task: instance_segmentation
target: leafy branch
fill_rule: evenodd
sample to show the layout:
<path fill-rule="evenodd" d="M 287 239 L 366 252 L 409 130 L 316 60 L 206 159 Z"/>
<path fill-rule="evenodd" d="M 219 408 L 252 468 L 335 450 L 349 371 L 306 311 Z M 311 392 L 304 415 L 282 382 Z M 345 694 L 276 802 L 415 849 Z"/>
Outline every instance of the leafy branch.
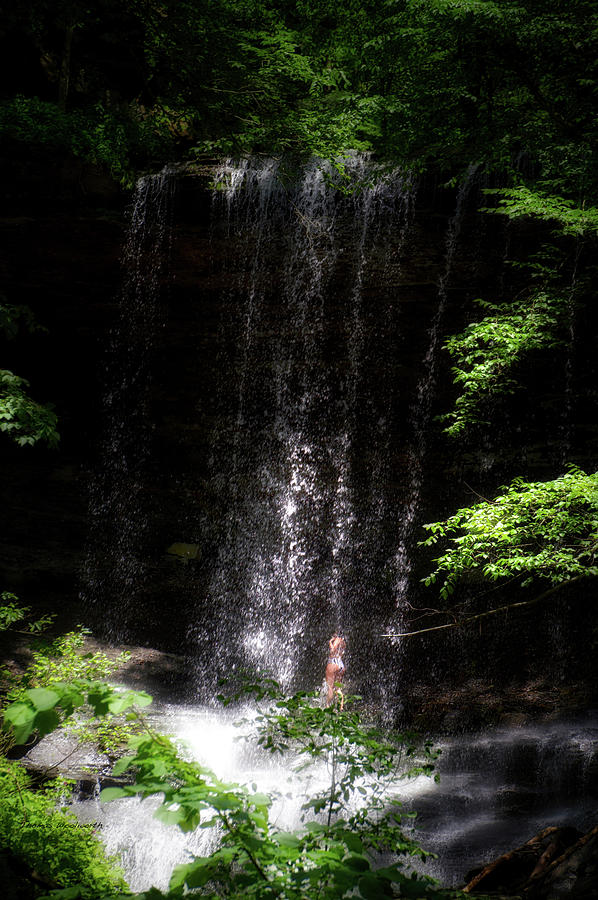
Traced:
<path fill-rule="evenodd" d="M 514 375 L 517 367 L 532 351 L 553 348 L 562 344 L 563 340 L 558 334 L 567 311 L 567 303 L 561 298 L 540 292 L 528 300 L 521 300 L 514 303 L 497 305 L 480 300 L 475 301 L 489 313 L 480 321 L 469 325 L 461 334 L 452 336 L 445 342 L 444 347 L 457 363 L 452 369 L 455 384 L 460 386 L 462 392 L 456 400 L 454 409 L 438 419 L 449 423 L 444 430 L 450 436 L 461 436 L 473 425 L 489 424 L 488 411 L 498 397 L 511 395 L 521 387 Z"/>
<path fill-rule="evenodd" d="M 444 600 L 453 592 L 458 582 L 474 574 L 493 582 L 515 577 L 520 578 L 522 588 L 538 578 L 557 585 L 582 576 L 598 576 L 598 473 L 588 475 L 573 466 L 567 474 L 552 481 L 529 483 L 517 478 L 492 501 L 486 501 L 459 510 L 446 520 L 425 525 L 430 534 L 419 546 L 435 546 L 442 538 L 449 541 L 443 554 L 434 560 L 436 569 L 422 581 L 428 586 L 442 579 L 440 595 Z"/>
<path fill-rule="evenodd" d="M 46 629 L 55 620 L 55 615 L 51 614 L 41 616 L 35 619 L 30 619 L 31 608 L 18 603 L 18 597 L 13 593 L 4 591 L 0 593 L 0 599 L 3 603 L 0 607 L 0 632 L 7 631 L 14 633 L 29 635 L 37 634 Z M 19 624 L 24 623 L 24 628 L 14 628 Z"/>
<path fill-rule="evenodd" d="M 516 581 L 524 588 L 536 581 L 549 582 L 551 586 L 536 596 L 472 614 L 451 610 L 425 610 L 425 615 L 436 614 L 450 616 L 452 621 L 411 631 L 384 634 L 383 637 L 402 638 L 467 626 L 486 618 L 530 606 L 546 600 L 563 588 L 598 575 L 598 473 L 589 476 L 574 466 L 567 474 L 552 481 L 529 483 L 517 478 L 495 498 L 461 509 L 445 520 L 424 525 L 431 535 L 418 546 L 430 547 L 444 541 L 445 551 L 434 560 L 435 569 L 421 581 L 428 587 L 440 581 L 440 597 L 446 601 L 463 581 L 478 578 L 503 586 Z"/>
<path fill-rule="evenodd" d="M 484 193 L 498 195 L 500 204 L 495 208 L 483 208 L 483 212 L 494 214 L 503 214 L 513 219 L 527 216 L 556 224 L 558 233 L 579 237 L 585 235 L 594 236 L 598 235 L 598 206 L 579 206 L 569 199 L 554 195 L 550 195 L 538 190 L 532 190 L 524 186 L 519 186 L 514 188 L 486 189 Z"/>
<path fill-rule="evenodd" d="M 26 390 L 29 386 L 29 381 L 7 370 L 0 370 L 0 431 L 6 432 L 19 446 L 32 445 L 42 440 L 52 447 L 56 447 L 58 443 L 57 418 L 51 406 L 39 404 L 30 397 Z"/>
<path fill-rule="evenodd" d="M 57 446 L 59 439 L 57 428 L 57 418 L 51 405 L 39 404 L 28 395 L 29 381 L 5 369 L 0 369 L 0 431 L 6 432 L 19 446 L 30 445 L 42 441 L 53 447 Z M 38 324 L 32 312 L 28 307 L 9 304 L 0 297 L 0 330 L 7 339 L 14 339 L 21 327 L 30 332 L 46 330 Z"/>

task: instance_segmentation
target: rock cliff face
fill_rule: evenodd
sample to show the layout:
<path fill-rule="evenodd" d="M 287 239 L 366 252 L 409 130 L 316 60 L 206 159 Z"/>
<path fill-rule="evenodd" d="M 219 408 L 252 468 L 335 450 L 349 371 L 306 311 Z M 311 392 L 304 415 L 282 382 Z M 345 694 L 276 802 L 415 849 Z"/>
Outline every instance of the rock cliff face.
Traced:
<path fill-rule="evenodd" d="M 66 611 L 67 622 L 77 604 L 78 578 L 87 527 L 86 476 L 92 461 L 101 407 L 101 361 L 107 334 L 114 312 L 121 275 L 119 261 L 125 224 L 124 200 L 116 186 L 97 171 L 42 152 L 25 155 L 3 144 L 1 284 L 4 297 L 9 303 L 30 305 L 46 332 L 19 336 L 14 342 L 3 342 L 3 366 L 29 379 L 33 396 L 42 402 L 53 402 L 60 419 L 61 443 L 59 451 L 48 451 L 40 447 L 18 449 L 3 438 L 1 471 L 3 506 L 1 543 L 3 588 L 19 594 L 23 602 Z"/>
<path fill-rule="evenodd" d="M 304 602 L 303 573 L 311 596 L 297 652 L 304 678 L 317 669 L 327 630 L 342 621 L 367 684 L 380 681 L 380 656 L 396 655 L 378 635 L 392 619 L 401 563 L 398 543 L 420 451 L 424 460 L 416 510 L 403 537 L 413 590 L 424 564 L 413 548 L 416 526 L 472 501 L 471 487 L 486 495 L 515 474 L 547 478 L 562 471 L 562 426 L 568 428 L 574 462 L 591 467 L 596 448 L 592 421 L 593 401 L 576 392 L 563 409 L 564 361 L 537 362 L 529 388 L 478 445 L 453 450 L 441 435 L 433 417 L 450 403 L 452 392 L 441 337 L 468 322 L 473 298 L 496 300 L 518 290 L 517 277 L 504 264 L 511 244 L 533 243 L 530 235 L 478 214 L 480 182 L 474 183 L 456 222 L 456 193 L 424 182 L 399 212 L 395 195 L 390 229 L 381 202 L 374 213 L 348 199 L 307 222 L 299 193 L 290 205 L 278 194 L 265 216 L 257 187 L 235 196 L 209 190 L 214 172 L 179 173 L 164 252 L 171 257 L 159 272 L 152 339 L 126 336 L 120 311 L 128 205 L 120 193 L 94 173 L 54 160 L 31 159 L 12 166 L 5 192 L 3 290 L 9 302 L 30 304 L 49 334 L 22 338 L 5 352 L 6 366 L 31 379 L 33 396 L 56 403 L 63 435 L 60 451 L 16 450 L 3 441 L 2 586 L 19 594 L 24 602 L 62 610 L 65 622 L 84 617 L 105 637 L 185 652 L 202 661 L 198 678 L 211 666 L 211 646 L 225 642 L 239 621 L 251 639 L 250 655 L 262 662 L 259 594 L 287 609 L 275 586 L 285 577 L 294 610 Z M 550 664 L 547 687 L 585 679 L 589 629 L 577 624 L 584 597 L 567 599 L 552 611 L 486 627 L 483 633 L 411 645 L 402 652 L 402 690 L 442 680 L 448 689 L 463 690 L 480 672 L 497 686 L 539 675 Z M 425 366 L 441 290 L 445 292 L 422 448 L 413 417 L 419 391 L 426 388 Z M 124 390 L 144 404 L 141 441 L 126 444 L 131 415 L 120 416 L 120 444 L 107 435 Z M 317 528 L 299 521 L 292 504 L 314 470 L 322 489 L 311 506 Z M 579 332 L 574 378 L 594 378 L 586 340 L 589 319 Z M 302 318 L 300 297 L 310 294 L 319 320 Z M 147 368 L 132 371 L 129 361 L 135 342 Z M 410 598 L 417 605 L 435 605 L 416 586 Z M 193 554 L 167 552 L 174 545 L 193 546 Z M 106 487 L 111 469 L 117 476 L 116 494 Z M 293 452 L 310 455 L 292 468 Z M 344 456 L 335 456 L 345 433 Z M 305 438 L 291 447 L 289 434 Z M 119 377 L 129 371 L 129 389 Z"/>

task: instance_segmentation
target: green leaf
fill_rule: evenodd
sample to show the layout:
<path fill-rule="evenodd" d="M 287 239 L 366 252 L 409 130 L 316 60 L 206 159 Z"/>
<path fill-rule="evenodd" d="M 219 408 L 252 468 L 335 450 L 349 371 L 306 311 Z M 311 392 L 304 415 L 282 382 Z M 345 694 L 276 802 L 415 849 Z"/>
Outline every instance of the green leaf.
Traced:
<path fill-rule="evenodd" d="M 272 802 L 271 798 L 267 795 L 262 793 L 255 793 L 250 795 L 251 802 L 257 806 L 261 806 L 269 808 L 271 806 Z"/>
<path fill-rule="evenodd" d="M 29 705 L 21 702 L 16 702 L 7 707 L 4 713 L 4 722 L 11 726 L 14 740 L 18 744 L 22 744 L 26 742 L 35 729 L 34 725 L 36 713 Z"/>
<path fill-rule="evenodd" d="M 189 811 L 181 807 L 177 809 L 170 809 L 160 805 L 154 814 L 154 818 L 168 825 L 176 825 L 181 826 L 188 823 L 193 816 L 190 816 Z"/>
<path fill-rule="evenodd" d="M 61 698 L 55 691 L 43 688 L 33 688 L 25 691 L 25 695 L 29 698 L 35 707 L 40 710 L 46 710 L 53 709 L 59 702 Z"/>
<path fill-rule="evenodd" d="M 129 769 L 134 761 L 136 757 L 131 755 L 121 757 L 114 765 L 112 769 L 112 773 L 115 777 L 121 775 Z"/>
<path fill-rule="evenodd" d="M 131 792 L 124 788 L 112 786 L 103 789 L 100 793 L 100 800 L 103 802 L 111 802 L 113 800 L 131 796 Z"/>
<path fill-rule="evenodd" d="M 373 874 L 369 874 L 359 879 L 358 883 L 358 887 L 360 895 L 365 900 L 380 900 L 381 895 L 383 897 L 381 881 Z"/>
<path fill-rule="evenodd" d="M 56 711 L 52 709 L 38 711 L 35 720 L 35 729 L 38 733 L 39 737 L 43 737 L 53 731 L 60 723 L 60 718 Z"/>
<path fill-rule="evenodd" d="M 365 871 L 370 868 L 368 860 L 364 856 L 352 855 L 345 860 L 345 865 L 356 871 Z"/>
<path fill-rule="evenodd" d="M 301 841 L 295 834 L 288 832 L 281 832 L 276 835 L 276 839 L 277 843 L 284 847 L 295 849 L 300 846 Z"/>
<path fill-rule="evenodd" d="M 354 853 L 362 853 L 364 848 L 363 847 L 363 843 L 359 836 L 347 831 L 342 833 L 342 838 L 350 851 Z"/>

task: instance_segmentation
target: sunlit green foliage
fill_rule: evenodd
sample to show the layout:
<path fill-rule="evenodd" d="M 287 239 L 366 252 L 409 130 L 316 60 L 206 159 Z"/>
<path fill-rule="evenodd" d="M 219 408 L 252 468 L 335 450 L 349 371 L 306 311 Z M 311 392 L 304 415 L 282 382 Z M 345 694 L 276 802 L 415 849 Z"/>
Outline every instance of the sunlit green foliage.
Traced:
<path fill-rule="evenodd" d="M 39 896 L 53 886 L 67 887 L 77 885 L 82 887 L 81 896 L 91 898 L 118 896 L 127 888 L 116 860 L 107 858 L 103 846 L 91 825 L 80 825 L 73 815 L 58 806 L 66 788 L 58 781 L 47 787 L 34 789 L 31 778 L 20 764 L 0 758 L 0 844 L 26 863 L 31 871 L 35 871 L 39 888 L 34 896 Z"/>
<path fill-rule="evenodd" d="M 23 673 L 19 675 L 14 686 L 8 693 L 8 699 L 10 703 L 28 688 L 50 687 L 55 683 L 69 682 L 77 679 L 96 680 L 106 678 L 128 657 L 125 651 L 114 659 L 109 658 L 107 654 L 100 650 L 93 652 L 84 650 L 86 632 L 83 627 L 50 640 L 39 641 L 37 647 L 32 650 L 32 661 Z"/>
<path fill-rule="evenodd" d="M 51 624 L 55 617 L 52 613 L 32 619 L 30 607 L 23 606 L 18 600 L 18 598 L 13 592 L 0 592 L 0 599 L 3 603 L 0 607 L 0 631 L 22 630 L 26 633 L 33 635 L 45 630 Z M 19 628 L 15 629 L 18 624 Z"/>
<path fill-rule="evenodd" d="M 90 707 L 96 715 L 117 715 L 125 711 L 135 702 L 143 704 L 145 695 L 125 692 L 115 699 L 110 690 L 98 682 L 106 677 L 127 657 L 125 653 L 112 661 L 103 651 L 80 653 L 84 643 L 84 630 L 80 629 L 61 636 L 32 650 L 32 662 L 23 673 L 16 675 L 7 670 L 2 671 L 7 703 L 9 708 L 5 715 L 6 721 L 13 725 L 15 742 L 22 743 L 34 732 L 46 733 L 64 720 L 70 718 L 75 709 Z"/>
<path fill-rule="evenodd" d="M 346 813 L 346 805 L 356 792 L 368 797 L 367 808 L 383 810 L 392 797 L 398 780 L 423 774 L 432 775 L 434 761 L 437 757 L 430 744 L 418 742 L 413 734 L 396 735 L 365 724 L 356 708 L 359 697 L 348 697 L 342 706 L 322 707 L 316 694 L 300 691 L 290 697 L 286 696 L 275 681 L 261 679 L 257 684 L 245 684 L 236 699 L 249 695 L 260 702 L 260 714 L 242 722 L 252 736 L 256 731 L 259 744 L 273 754 L 283 754 L 290 750 L 296 757 L 296 771 L 301 772 L 319 761 L 330 763 L 331 781 L 322 792 L 309 794 L 303 807 L 304 811 L 324 812 L 328 823 Z M 376 778 L 366 785 L 363 780 L 374 774 Z"/>
<path fill-rule="evenodd" d="M 124 712 L 134 705 L 145 706 L 152 700 L 144 692 L 125 691 L 116 691 L 105 683 L 73 678 L 67 682 L 52 682 L 50 687 L 40 687 L 22 690 L 19 698 L 8 706 L 4 713 L 5 724 L 16 743 L 25 743 L 34 732 L 40 737 L 50 732 L 73 714 L 74 710 L 88 705 L 95 715 L 118 714 Z"/>
<path fill-rule="evenodd" d="M 202 765 L 182 761 L 175 747 L 165 738 L 148 732 L 131 742 L 135 754 L 124 758 L 114 767 L 117 775 L 132 767 L 135 773 L 134 784 L 102 791 L 104 801 L 126 796 L 163 794 L 163 800 L 156 817 L 183 830 L 219 826 L 223 833 L 221 845 L 213 854 L 176 867 L 171 878 L 171 897 L 183 890 L 207 886 L 221 896 L 308 898 L 316 892 L 323 898 L 392 896 L 391 884 L 400 886 L 401 896 L 443 896 L 429 880 L 407 876 L 400 863 L 374 868 L 372 853 L 383 851 L 426 857 L 425 853 L 402 831 L 402 816 L 391 786 L 400 778 L 431 772 L 434 755 L 428 746 L 417 749 L 409 743 L 363 726 L 354 709 L 322 708 L 314 695 L 298 694 L 286 698 L 275 683 L 259 683 L 254 692 L 268 703 L 260 707 L 259 715 L 243 725 L 257 731 L 258 742 L 272 752 L 293 754 L 293 772 L 303 772 L 316 761 L 327 762 L 331 781 L 322 791 L 305 796 L 303 808 L 307 820 L 303 829 L 292 833 L 279 830 L 270 820 L 271 799 L 249 788 L 223 783 Z M 301 790 L 289 772 L 289 791 Z M 355 797 L 360 798 L 357 811 L 351 811 Z"/>
<path fill-rule="evenodd" d="M 24 704 L 19 721 L 30 721 L 30 702 L 32 697 L 45 698 L 44 702 L 56 701 L 52 689 L 56 683 L 60 686 L 103 679 L 111 675 L 117 667 L 128 659 L 128 654 L 123 652 L 112 658 L 100 650 L 93 652 L 85 650 L 86 629 L 81 628 L 52 639 L 38 637 L 53 621 L 54 615 L 46 615 L 32 619 L 29 608 L 21 605 L 14 594 L 4 592 L 1 596 L 3 604 L 0 608 L 0 630 L 14 630 L 17 625 L 22 633 L 37 637 L 36 644 L 31 650 L 31 662 L 21 673 L 6 667 L 0 669 L 0 684 L 3 695 L 2 706 L 18 703 Z M 94 719 L 81 708 L 79 716 L 69 718 L 68 728 L 79 740 L 93 742 L 102 752 L 112 752 L 122 749 L 134 730 L 121 716 L 108 711 L 101 720 Z M 50 703 L 48 721 L 55 721 L 54 708 Z M 56 713 L 59 719 L 62 714 L 59 709 Z"/>
<path fill-rule="evenodd" d="M 82 743 L 90 744 L 97 750 L 111 759 L 119 758 L 125 750 L 131 737 L 143 731 L 143 725 L 137 720 L 131 718 L 128 713 L 120 714 L 107 713 L 101 718 L 91 716 L 81 717 L 69 722 L 67 726 L 68 733 Z"/>
<path fill-rule="evenodd" d="M 21 765 L 0 755 L 0 842 L 23 866 L 23 878 L 34 872 L 33 881 L 25 882 L 34 893 L 30 896 L 40 896 L 52 887 L 70 889 L 70 896 L 92 899 L 121 895 L 126 886 L 116 860 L 107 857 L 102 844 L 92 826 L 81 826 L 72 814 L 59 805 L 70 794 L 71 786 L 59 780 L 40 787 Z M 86 679 L 106 677 L 117 663 L 101 653 L 81 653 L 85 633 L 81 629 L 39 645 L 32 652 L 32 663 L 20 674 L 6 668 L 0 671 L 4 711 L 4 729 L 1 743 L 4 754 L 16 743 L 25 743 L 37 734 L 42 737 L 88 700 L 95 711 L 105 714 L 109 707 L 118 711 L 130 707 L 132 700 L 142 705 L 148 701 L 145 695 L 118 693 L 102 684 L 94 684 Z M 0 610 L 0 631 L 21 631 L 36 637 L 52 623 L 53 616 L 31 617 L 29 608 L 20 605 L 15 594 L 3 592 Z"/>
<path fill-rule="evenodd" d="M 29 384 L 27 380 L 7 370 L 0 369 L 0 430 L 8 434 L 19 446 L 32 445 L 42 440 L 52 448 L 57 446 L 59 439 L 56 414 L 50 406 L 39 404 L 30 397 L 27 391 Z"/>
<path fill-rule="evenodd" d="M 28 41 L 45 57 L 46 88 L 54 93 L 56 106 L 82 116 L 84 150 L 119 170 L 142 159 L 141 146 L 147 141 L 146 159 L 152 157 L 162 141 L 162 157 L 170 139 L 200 154 L 285 151 L 333 156 L 350 149 L 369 148 L 378 154 L 425 168 L 459 171 L 475 159 L 509 172 L 522 152 L 540 166 L 547 193 L 585 197 L 595 189 L 595 109 L 598 75 L 595 50 L 596 10 L 591 0 L 556 5 L 550 0 L 354 0 L 341 4 L 328 0 L 301 0 L 290 5 L 282 0 L 142 0 L 78 2 L 74 0 L 26 0 L 6 14 L 4 32 Z M 40 136 L 43 140 L 45 113 L 39 108 Z M 57 123 L 45 123 L 49 140 Z"/>
<path fill-rule="evenodd" d="M 477 304 L 488 313 L 481 321 L 470 324 L 461 334 L 452 336 L 443 344 L 457 364 L 452 369 L 454 381 L 461 389 L 453 410 L 438 418 L 447 424 L 444 431 L 451 436 L 464 435 L 472 426 L 487 425 L 491 421 L 492 405 L 497 399 L 514 393 L 522 386 L 516 376 L 521 362 L 532 352 L 556 347 L 564 341 L 559 332 L 567 311 L 567 300 L 540 292 L 529 299 L 498 305 L 478 300 Z"/>
<path fill-rule="evenodd" d="M 557 196 L 552 196 L 540 191 L 535 191 L 523 186 L 487 191 L 487 193 L 498 195 L 499 203 L 497 208 L 485 208 L 485 212 L 503 214 L 513 219 L 527 216 L 554 223 L 558 232 L 578 237 L 598 234 L 598 208 L 594 206 L 588 207 L 579 207 L 572 200 Z"/>
<path fill-rule="evenodd" d="M 516 578 L 523 587 L 535 579 L 557 585 L 579 577 L 598 575 L 598 474 L 587 475 L 576 467 L 563 476 L 552 481 L 529 483 L 520 478 L 516 479 L 494 499 L 461 509 L 447 519 L 423 526 L 432 534 L 421 544 L 431 546 L 446 540 L 448 544 L 441 556 L 434 560 L 435 570 L 423 581 L 428 585 L 441 581 L 440 593 L 443 598 L 449 596 L 462 579 L 474 575 L 493 581 Z"/>

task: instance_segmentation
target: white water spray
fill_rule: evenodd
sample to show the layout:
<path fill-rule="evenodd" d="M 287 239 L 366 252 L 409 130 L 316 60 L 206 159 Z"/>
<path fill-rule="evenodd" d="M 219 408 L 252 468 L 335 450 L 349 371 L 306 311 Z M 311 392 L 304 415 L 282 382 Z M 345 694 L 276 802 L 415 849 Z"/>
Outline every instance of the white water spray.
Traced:
<path fill-rule="evenodd" d="M 396 574 L 395 591 L 398 619 L 388 627 L 388 631 L 401 632 L 404 621 L 404 606 L 408 597 L 412 564 L 411 547 L 414 529 L 420 505 L 431 415 L 436 389 L 439 345 L 442 339 L 442 329 L 448 302 L 448 291 L 460 235 L 470 196 L 475 184 L 477 165 L 471 165 L 458 191 L 455 211 L 448 224 L 445 242 L 444 268 L 438 283 L 437 305 L 428 333 L 428 343 L 416 389 L 416 398 L 411 410 L 412 445 L 409 452 L 409 484 L 398 535 L 398 545 L 394 560 Z"/>
<path fill-rule="evenodd" d="M 146 577 L 144 554 L 149 524 L 144 499 L 144 470 L 151 457 L 152 433 L 149 399 L 153 373 L 152 357 L 162 317 L 161 289 L 170 259 L 172 205 L 175 183 L 174 172 L 167 168 L 158 174 L 141 178 L 136 185 L 123 255 L 124 273 L 117 320 L 113 330 L 104 373 L 104 419 L 98 457 L 98 467 L 90 487 L 90 527 L 87 556 L 82 573 L 82 597 L 93 617 L 102 616 L 106 597 L 119 609 L 119 616 L 107 622 L 105 629 L 114 640 L 126 635 L 129 619 L 135 617 L 135 601 Z"/>

